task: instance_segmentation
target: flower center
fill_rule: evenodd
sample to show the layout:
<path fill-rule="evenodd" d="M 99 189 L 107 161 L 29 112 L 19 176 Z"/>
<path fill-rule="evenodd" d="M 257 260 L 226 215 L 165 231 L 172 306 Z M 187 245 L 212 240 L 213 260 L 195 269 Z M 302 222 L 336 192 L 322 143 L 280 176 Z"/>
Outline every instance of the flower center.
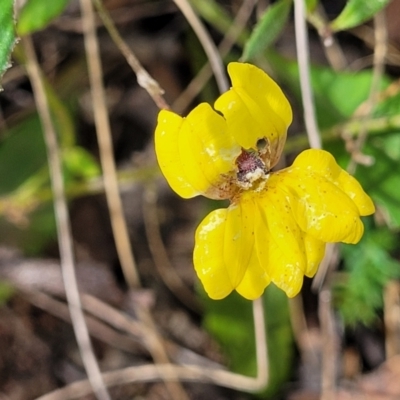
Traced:
<path fill-rule="evenodd" d="M 237 158 L 235 162 L 237 166 L 236 182 L 239 187 L 246 190 L 251 189 L 257 191 L 261 191 L 265 186 L 265 184 L 269 176 L 269 172 L 264 161 L 263 160 L 260 153 L 256 151 L 242 149 L 241 154 Z"/>

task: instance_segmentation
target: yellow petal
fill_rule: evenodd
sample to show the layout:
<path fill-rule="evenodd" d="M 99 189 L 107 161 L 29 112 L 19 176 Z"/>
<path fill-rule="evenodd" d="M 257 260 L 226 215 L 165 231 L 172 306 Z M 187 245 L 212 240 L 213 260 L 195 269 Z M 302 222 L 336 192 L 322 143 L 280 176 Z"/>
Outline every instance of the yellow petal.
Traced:
<path fill-rule="evenodd" d="M 342 170 L 337 180 L 339 186 L 352 200 L 356 205 L 358 209 L 361 216 L 365 216 L 373 214 L 375 211 L 375 207 L 373 202 L 371 198 L 366 194 L 361 186 L 357 180 L 352 176 L 346 172 L 347 171 Z"/>
<path fill-rule="evenodd" d="M 324 256 L 325 252 L 326 243 L 320 240 L 316 239 L 307 233 L 303 233 L 303 237 L 306 253 L 307 263 L 307 267 L 305 273 L 306 276 L 310 277 L 314 276 Z"/>
<path fill-rule="evenodd" d="M 293 165 L 322 175 L 330 181 L 339 186 L 354 203 L 357 207 L 361 216 L 369 215 L 375 213 L 375 208 L 371 199 L 364 191 L 358 181 L 339 166 L 332 155 L 326 151 L 315 149 L 309 149 L 301 153 L 294 162 Z"/>
<path fill-rule="evenodd" d="M 183 118 L 170 111 L 161 110 L 158 116 L 158 122 L 155 133 L 155 148 L 158 161 L 162 172 L 172 189 L 183 198 L 190 198 L 200 194 L 190 183 L 184 171 L 180 159 L 178 141 L 179 135 L 183 122 Z"/>
<path fill-rule="evenodd" d="M 290 205 L 285 197 L 285 193 L 269 182 L 267 192 L 259 198 L 256 202 L 258 206 L 258 212 L 256 218 L 255 234 L 256 238 L 256 249 L 261 266 L 264 268 L 274 284 L 286 292 L 288 297 L 293 297 L 300 291 L 303 281 L 303 276 L 307 266 L 306 253 L 303 240 L 303 235 L 298 225 L 293 217 Z"/>
<path fill-rule="evenodd" d="M 266 287 L 270 284 L 271 280 L 266 272 L 264 268 L 262 268 L 259 262 L 258 256 L 255 250 L 253 250 L 251 259 L 242 280 L 236 288 L 236 290 L 240 295 L 249 300 L 253 300 L 259 298 L 263 293 Z"/>
<path fill-rule="evenodd" d="M 223 113 L 227 122 L 229 132 L 243 148 L 247 149 L 251 148 L 256 149 L 258 140 L 266 138 L 269 142 L 271 154 L 271 167 L 275 165 L 279 159 L 285 142 L 287 129 L 292 120 L 292 111 L 288 101 L 279 87 L 264 71 L 250 64 L 238 63 L 229 63 L 228 70 L 232 83 L 232 88 L 220 96 L 215 103 L 215 108 Z"/>
<path fill-rule="evenodd" d="M 210 213 L 200 224 L 196 231 L 195 240 L 194 256 L 193 257 L 195 270 L 206 291 L 210 298 L 217 300 L 225 297 L 231 293 L 234 288 L 232 284 L 224 261 L 223 242 L 224 242 L 226 218 L 228 213 L 227 209 L 219 209 Z"/>
<path fill-rule="evenodd" d="M 289 168 L 273 175 L 271 178 L 279 180 L 279 185 L 286 193 L 290 201 L 294 216 L 302 231 L 306 232 L 315 238 L 327 242 L 334 242 L 357 243 L 360 239 L 363 233 L 363 225 L 359 217 L 359 212 L 357 207 L 353 201 L 340 188 L 320 174 L 309 170 L 294 168 Z"/>
<path fill-rule="evenodd" d="M 342 170 L 335 160 L 333 156 L 328 152 L 323 150 L 317 149 L 309 149 L 302 152 L 298 155 L 293 163 L 293 167 L 298 167 L 302 169 L 321 174 L 330 181 L 335 181 L 339 176 Z"/>
<path fill-rule="evenodd" d="M 254 213 L 253 204 L 244 201 L 244 204 L 231 206 L 226 209 L 219 209 L 212 212 L 204 219 L 196 230 L 194 256 L 194 264 L 196 272 L 210 298 L 215 299 L 220 299 L 226 296 L 241 283 L 251 260 L 254 247 Z M 254 264 L 249 274 L 253 273 Z M 252 292 L 247 295 L 252 296 Z"/>
<path fill-rule="evenodd" d="M 169 111 L 161 111 L 155 137 L 156 151 L 158 160 L 163 173 L 172 188 L 180 195 L 185 198 L 191 197 L 201 194 L 214 199 L 226 198 L 230 195 L 225 191 L 223 174 L 226 174 L 234 169 L 234 162 L 241 150 L 232 137 L 227 134 L 227 128 L 225 120 L 219 115 L 206 103 L 202 103 L 193 110 L 186 118 L 182 118 Z"/>
<path fill-rule="evenodd" d="M 234 169 L 235 160 L 241 151 L 240 146 L 235 143 L 233 138 L 227 134 L 226 129 L 227 129 L 225 120 L 218 114 L 207 103 L 202 103 L 193 110 L 184 121 L 180 134 L 179 141 L 180 156 L 184 170 L 189 180 L 200 192 L 209 197 L 218 199 L 223 197 L 219 195 L 219 187 L 226 178 L 222 174 L 226 174 Z"/>
<path fill-rule="evenodd" d="M 227 268 L 230 280 L 234 288 L 238 286 L 242 280 L 250 261 L 254 247 L 254 204 L 251 199 L 241 198 L 239 203 L 229 206 L 226 220 L 224 241 L 217 244 L 223 246 L 224 256 L 224 261 Z"/>

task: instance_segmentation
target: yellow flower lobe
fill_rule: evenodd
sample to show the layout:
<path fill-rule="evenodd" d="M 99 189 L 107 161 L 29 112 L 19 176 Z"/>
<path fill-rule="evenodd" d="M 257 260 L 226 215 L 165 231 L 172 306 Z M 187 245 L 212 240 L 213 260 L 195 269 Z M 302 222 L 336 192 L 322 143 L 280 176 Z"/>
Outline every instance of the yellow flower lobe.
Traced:
<path fill-rule="evenodd" d="M 372 214 L 375 210 L 373 202 L 358 182 L 338 165 L 332 155 L 322 150 L 310 149 L 299 154 L 291 166 L 277 172 L 270 172 L 278 161 L 286 139 L 286 132 L 292 120 L 291 107 L 278 85 L 260 69 L 249 64 L 232 63 L 227 66 L 233 87 L 216 100 L 215 108 L 220 114 L 204 103 L 196 106 L 185 119 L 170 111 L 160 111 L 155 135 L 155 148 L 160 168 L 173 190 L 184 198 L 202 195 L 214 199 L 229 199 L 231 203 L 228 208 L 215 210 L 205 217 L 196 230 L 193 260 L 196 273 L 211 299 L 222 299 L 234 290 L 249 300 L 257 299 L 272 281 L 290 297 L 297 295 L 301 289 L 304 276 L 313 277 L 325 253 L 326 242 L 357 243 L 363 235 L 364 227 L 360 217 Z"/>

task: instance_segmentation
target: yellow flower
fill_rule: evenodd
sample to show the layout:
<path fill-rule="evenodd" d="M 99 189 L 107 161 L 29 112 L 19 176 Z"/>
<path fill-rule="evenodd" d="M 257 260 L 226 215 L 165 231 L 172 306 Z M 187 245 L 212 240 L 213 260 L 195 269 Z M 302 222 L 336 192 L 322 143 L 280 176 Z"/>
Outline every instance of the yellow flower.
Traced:
<path fill-rule="evenodd" d="M 256 299 L 272 281 L 292 298 L 300 291 L 304 275 L 313 277 L 323 257 L 326 243 L 331 242 L 358 243 L 363 233 L 363 225 L 359 217 L 374 213 L 374 205 L 357 181 L 339 166 L 327 151 L 311 149 L 302 152 L 290 167 L 276 172 L 270 172 L 279 160 L 286 138 L 287 129 L 292 120 L 291 107 L 278 85 L 261 70 L 250 64 L 232 63 L 227 66 L 233 87 L 217 99 L 214 106 L 218 113 L 205 103 L 199 104 L 185 119 L 170 111 L 162 110 L 159 114 L 155 137 L 156 154 L 162 171 L 173 190 L 185 199 L 200 195 L 213 199 L 230 199 L 229 208 L 213 210 L 200 224 L 195 235 L 194 264 L 196 272 L 209 296 L 214 299 L 222 299 L 234 290 L 247 299 Z"/>

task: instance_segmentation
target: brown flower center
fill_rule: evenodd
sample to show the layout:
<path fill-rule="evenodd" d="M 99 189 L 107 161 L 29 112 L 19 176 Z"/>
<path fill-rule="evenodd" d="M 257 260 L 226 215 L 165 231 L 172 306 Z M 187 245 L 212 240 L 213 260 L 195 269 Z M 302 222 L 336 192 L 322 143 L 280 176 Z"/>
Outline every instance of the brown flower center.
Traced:
<path fill-rule="evenodd" d="M 243 189 L 252 189 L 258 191 L 264 189 L 265 183 L 269 176 L 269 171 L 264 161 L 260 152 L 252 150 L 245 150 L 243 148 L 241 154 L 237 158 L 235 162 L 237 166 L 236 182 L 238 186 Z"/>

